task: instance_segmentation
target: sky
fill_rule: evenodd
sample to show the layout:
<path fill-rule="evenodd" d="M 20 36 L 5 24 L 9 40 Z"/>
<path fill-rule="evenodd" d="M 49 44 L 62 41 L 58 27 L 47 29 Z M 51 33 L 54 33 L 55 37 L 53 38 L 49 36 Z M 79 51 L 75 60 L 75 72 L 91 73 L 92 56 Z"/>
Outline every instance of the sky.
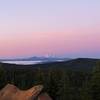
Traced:
<path fill-rule="evenodd" d="M 63 57 L 61 56 L 73 58 L 74 57 L 89 57 L 100 58 L 100 0 L 0 0 L 0 58 L 8 58 L 19 57 L 40 56 L 58 56 Z"/>

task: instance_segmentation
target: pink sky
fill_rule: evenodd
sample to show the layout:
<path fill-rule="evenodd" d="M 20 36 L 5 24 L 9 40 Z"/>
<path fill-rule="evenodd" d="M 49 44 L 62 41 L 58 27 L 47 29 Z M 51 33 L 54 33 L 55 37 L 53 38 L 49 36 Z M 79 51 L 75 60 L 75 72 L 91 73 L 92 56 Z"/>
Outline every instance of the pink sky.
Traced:
<path fill-rule="evenodd" d="M 0 1 L 0 58 L 7 57 L 20 57 L 35 56 L 54 55 L 58 56 L 75 57 L 98 57 L 100 58 L 100 22 L 100 1 L 98 0 L 51 0 L 47 2 L 47 0 L 36 0 L 38 1 L 30 0 L 3 0 L 5 1 Z"/>
<path fill-rule="evenodd" d="M 35 32 L 26 34 L 25 33 L 15 34 L 13 34 L 9 36 L 9 34 L 5 36 L 3 35 L 1 39 L 0 40 L 0 56 L 3 57 L 17 57 L 32 56 L 36 55 L 41 56 L 50 54 L 51 55 L 56 55 L 61 56 L 65 55 L 66 56 L 70 54 L 78 54 L 78 56 L 84 56 L 84 55 L 96 53 L 99 54 L 100 47 L 99 42 L 100 44 L 100 35 L 99 33 L 100 31 L 96 29 L 76 29 L 78 30 L 74 29 L 76 30 L 71 30 L 64 32 L 58 32 L 34 33 Z"/>

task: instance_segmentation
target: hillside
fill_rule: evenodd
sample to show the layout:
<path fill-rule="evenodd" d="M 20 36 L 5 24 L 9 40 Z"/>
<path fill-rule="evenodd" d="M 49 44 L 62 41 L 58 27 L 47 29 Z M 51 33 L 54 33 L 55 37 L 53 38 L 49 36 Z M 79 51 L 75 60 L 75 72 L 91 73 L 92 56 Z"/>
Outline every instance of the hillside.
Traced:
<path fill-rule="evenodd" d="M 100 61 L 99 59 L 80 58 L 76 59 L 74 59 L 69 61 L 57 62 L 40 64 L 32 65 L 20 65 L 10 64 L 0 63 L 0 88 L 2 91 L 2 88 L 6 86 L 6 84 L 10 83 L 16 86 L 21 90 L 26 90 L 30 88 L 34 85 L 35 86 L 39 84 L 42 84 L 44 87 L 44 92 L 47 92 L 53 100 L 100 100 Z M 99 99 L 94 99 L 94 98 L 98 98 Z M 42 95 L 41 95 L 42 97 L 44 96 Z M 94 93 L 96 92 L 97 94 Z"/>
<path fill-rule="evenodd" d="M 80 58 L 71 60 L 67 61 L 57 62 L 52 62 L 48 63 L 50 62 L 42 64 L 30 65 L 19 65 L 13 64 L 1 63 L 1 64 L 4 68 L 8 70 L 15 69 L 24 69 L 22 68 L 26 69 L 24 68 L 29 69 L 40 68 L 44 69 L 53 68 L 61 68 L 62 70 L 62 68 L 66 69 L 77 70 L 75 71 L 82 70 L 89 71 L 90 70 L 95 66 L 97 61 L 99 61 L 99 59 L 84 58 Z"/>

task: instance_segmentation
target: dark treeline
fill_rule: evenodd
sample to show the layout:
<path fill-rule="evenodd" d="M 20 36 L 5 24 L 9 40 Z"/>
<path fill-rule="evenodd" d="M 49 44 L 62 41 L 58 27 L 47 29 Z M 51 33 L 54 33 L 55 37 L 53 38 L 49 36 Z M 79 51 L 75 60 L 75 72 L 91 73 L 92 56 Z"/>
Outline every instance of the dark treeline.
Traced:
<path fill-rule="evenodd" d="M 30 88 L 34 85 L 36 85 L 40 84 L 44 85 L 44 91 L 48 92 L 53 99 L 54 100 L 100 100 L 100 63 L 98 62 L 97 62 L 91 71 L 87 71 L 77 70 L 79 71 L 64 68 L 63 69 L 61 65 L 61 68 L 54 67 L 50 68 L 43 68 L 39 67 L 32 69 L 25 68 L 21 69 L 9 68 L 9 70 L 4 68 L 2 64 L 0 64 L 0 89 L 1 89 L 8 83 L 9 83 L 13 84 L 17 86 L 21 89 L 26 89 Z"/>

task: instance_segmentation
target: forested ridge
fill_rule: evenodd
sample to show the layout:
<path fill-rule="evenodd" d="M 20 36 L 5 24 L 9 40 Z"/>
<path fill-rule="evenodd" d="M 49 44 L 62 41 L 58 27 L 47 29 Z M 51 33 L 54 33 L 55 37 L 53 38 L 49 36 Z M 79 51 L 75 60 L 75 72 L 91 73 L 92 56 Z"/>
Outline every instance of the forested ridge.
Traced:
<path fill-rule="evenodd" d="M 44 91 L 48 92 L 49 94 L 53 99 L 54 100 L 100 100 L 100 60 L 98 59 L 87 59 L 83 58 L 85 59 L 76 59 L 68 61 L 60 62 L 48 63 L 44 64 L 30 65 L 24 66 L 26 65 L 20 65 L 8 64 L 0 63 L 0 89 L 1 89 L 8 83 L 14 84 L 15 85 L 21 89 L 23 89 L 25 90 L 33 86 L 34 85 L 40 84 L 44 85 Z"/>

